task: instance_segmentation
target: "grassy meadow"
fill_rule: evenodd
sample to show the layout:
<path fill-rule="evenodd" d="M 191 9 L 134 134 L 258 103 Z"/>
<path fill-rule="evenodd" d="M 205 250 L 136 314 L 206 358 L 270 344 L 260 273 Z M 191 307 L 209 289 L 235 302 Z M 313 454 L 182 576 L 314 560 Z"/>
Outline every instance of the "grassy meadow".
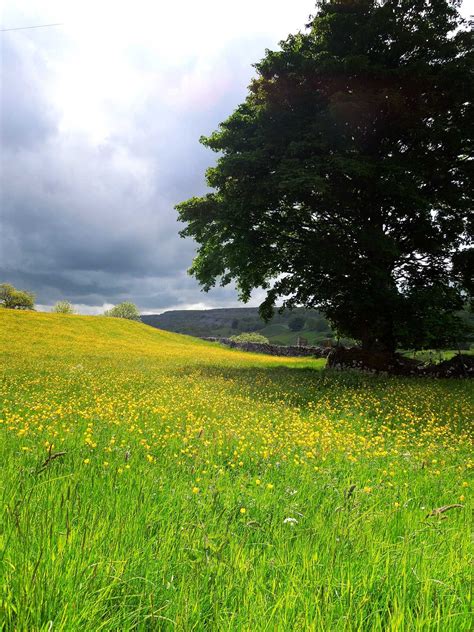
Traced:
<path fill-rule="evenodd" d="M 0 531 L 0 630 L 13 631 L 185 630 L 320 631 L 356 630 L 467 632 L 473 629 L 473 444 L 474 394 L 471 382 L 454 380 L 401 379 L 325 371 L 323 360 L 291 359 L 248 354 L 120 319 L 0 311 L 0 492 L 2 507 Z M 428 517 L 433 510 L 449 505 L 460 505 Z"/>

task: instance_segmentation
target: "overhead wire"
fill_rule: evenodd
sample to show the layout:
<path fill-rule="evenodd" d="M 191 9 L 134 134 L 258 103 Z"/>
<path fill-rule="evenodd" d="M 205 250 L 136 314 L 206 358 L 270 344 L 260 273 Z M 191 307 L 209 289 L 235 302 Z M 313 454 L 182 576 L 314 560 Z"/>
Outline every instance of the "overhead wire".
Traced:
<path fill-rule="evenodd" d="M 42 28 L 57 26 L 63 25 L 63 23 L 52 23 L 50 24 L 46 24 L 30 26 L 21 27 L 9 28 L 0 28 L 0 32 L 16 31 L 23 30 Z"/>

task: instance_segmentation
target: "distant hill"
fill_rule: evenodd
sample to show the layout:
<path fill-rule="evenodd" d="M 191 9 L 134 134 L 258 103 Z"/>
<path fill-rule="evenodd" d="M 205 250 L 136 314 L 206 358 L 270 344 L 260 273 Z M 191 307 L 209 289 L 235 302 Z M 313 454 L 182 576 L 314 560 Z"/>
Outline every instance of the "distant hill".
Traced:
<path fill-rule="evenodd" d="M 301 308 L 275 315 L 269 323 L 265 323 L 258 314 L 258 308 L 241 307 L 203 310 L 180 310 L 168 311 L 161 314 L 147 315 L 142 316 L 142 322 L 151 326 L 169 331 L 202 337 L 225 337 L 242 333 L 256 331 L 267 337 L 274 344 L 290 345 L 296 343 L 299 336 L 305 338 L 310 345 L 317 344 L 334 336 L 326 319 L 316 310 L 308 310 Z M 300 325 L 300 330 L 294 330 Z"/>
<path fill-rule="evenodd" d="M 309 345 L 318 345 L 336 336 L 326 319 L 316 310 L 309 310 L 302 308 L 297 308 L 291 311 L 287 310 L 281 314 L 276 313 L 272 319 L 267 324 L 258 315 L 258 308 L 241 307 L 200 310 L 178 310 L 168 311 L 161 314 L 141 315 L 142 323 L 164 330 L 199 337 L 226 337 L 246 332 L 257 332 L 267 337 L 272 344 L 295 345 L 299 337 L 306 339 Z M 474 315 L 465 309 L 460 315 L 474 333 Z M 467 334 L 460 344 L 463 349 L 468 348 L 474 341 L 474 334 Z M 300 320 L 301 330 L 294 330 L 295 318 Z M 353 340 L 341 339 L 342 344 L 353 344 Z"/>

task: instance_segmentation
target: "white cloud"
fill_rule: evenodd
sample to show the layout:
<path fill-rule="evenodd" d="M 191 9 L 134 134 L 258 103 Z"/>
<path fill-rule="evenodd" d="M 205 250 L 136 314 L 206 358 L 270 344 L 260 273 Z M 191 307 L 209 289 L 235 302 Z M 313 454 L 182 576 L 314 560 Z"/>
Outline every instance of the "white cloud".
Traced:
<path fill-rule="evenodd" d="M 242 0 L 238 3 L 226 3 L 215 0 L 170 2 L 151 2 L 144 0 L 121 2 L 107 0 L 93 1 L 31 0 L 20 8 L 17 2 L 7 2 L 3 15 L 3 25 L 25 26 L 59 22 L 63 25 L 41 30 L 16 32 L 16 37 L 22 38 L 42 52 L 51 73 L 50 95 L 60 112 L 60 132 L 79 132 L 87 134 L 91 143 L 100 143 L 113 133 L 122 133 L 125 122 L 158 87 L 164 103 L 185 107 L 212 105 L 214 68 L 219 57 L 234 40 L 261 40 L 273 46 L 290 32 L 302 27 L 313 7 L 311 0 L 289 3 L 285 0 Z M 226 81 L 234 80 L 231 69 Z M 217 89 L 226 90 L 225 80 Z"/>

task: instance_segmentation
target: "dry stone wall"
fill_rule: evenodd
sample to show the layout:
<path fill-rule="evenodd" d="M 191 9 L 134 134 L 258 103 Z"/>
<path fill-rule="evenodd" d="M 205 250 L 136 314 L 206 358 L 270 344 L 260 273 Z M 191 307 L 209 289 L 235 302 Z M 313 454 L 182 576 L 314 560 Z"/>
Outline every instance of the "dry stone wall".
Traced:
<path fill-rule="evenodd" d="M 240 350 L 277 356 L 298 357 L 308 357 L 325 358 L 331 350 L 330 348 L 303 346 L 284 346 L 261 343 L 245 342 L 234 341 L 229 338 L 223 338 L 207 337 L 203 340 L 222 343 L 232 348 L 236 348 Z"/>
<path fill-rule="evenodd" d="M 330 348 L 303 346 L 284 346 L 247 342 L 239 342 L 226 338 L 207 337 L 203 340 L 221 343 L 240 350 L 277 356 L 298 357 L 328 358 L 328 368 L 337 369 L 353 369 L 375 373 L 384 373 L 394 375 L 442 378 L 474 378 L 474 356 L 457 355 L 450 360 L 435 364 L 427 364 L 404 357 L 398 354 L 390 355 L 379 353 L 369 353 L 357 347 L 349 348 L 340 347 Z"/>

